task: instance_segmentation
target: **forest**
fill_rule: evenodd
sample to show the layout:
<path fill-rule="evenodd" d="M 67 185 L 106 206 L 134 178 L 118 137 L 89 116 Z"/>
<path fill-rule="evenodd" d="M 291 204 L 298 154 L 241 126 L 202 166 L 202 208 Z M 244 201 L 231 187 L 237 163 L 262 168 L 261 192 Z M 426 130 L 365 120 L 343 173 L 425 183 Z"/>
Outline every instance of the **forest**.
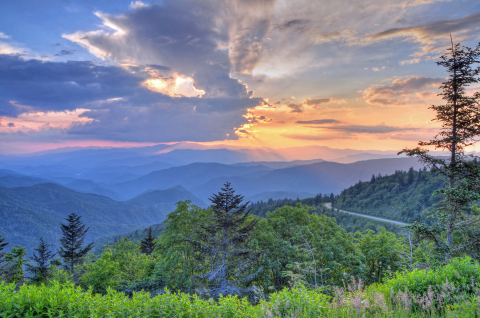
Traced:
<path fill-rule="evenodd" d="M 40 236 L 30 259 L 24 246 L 9 246 L 9 237 L 0 237 L 0 317 L 460 317 L 478 317 L 480 305 L 480 207 L 480 164 L 468 150 L 480 133 L 480 93 L 466 96 L 465 87 L 479 81 L 480 68 L 472 68 L 480 56 L 480 45 L 473 49 L 453 45 L 437 64 L 446 67 L 449 75 L 441 87 L 446 105 L 431 106 L 443 128 L 433 140 L 419 143 L 419 147 L 400 152 L 419 159 L 427 168 L 419 170 L 399 171 L 392 175 L 374 175 L 369 182 L 360 182 L 336 195 L 319 194 L 314 198 L 291 200 L 272 200 L 250 203 L 228 182 L 210 197 L 209 207 L 200 207 L 187 200 L 177 202 L 175 210 L 168 214 L 164 222 L 123 235 L 113 235 L 95 243 L 86 241 L 90 218 L 82 218 L 79 207 L 58 225 L 62 234 L 55 243 Z M 409 222 L 400 228 L 342 214 L 338 208 Z M 446 150 L 450 157 L 429 155 L 428 146 Z"/>

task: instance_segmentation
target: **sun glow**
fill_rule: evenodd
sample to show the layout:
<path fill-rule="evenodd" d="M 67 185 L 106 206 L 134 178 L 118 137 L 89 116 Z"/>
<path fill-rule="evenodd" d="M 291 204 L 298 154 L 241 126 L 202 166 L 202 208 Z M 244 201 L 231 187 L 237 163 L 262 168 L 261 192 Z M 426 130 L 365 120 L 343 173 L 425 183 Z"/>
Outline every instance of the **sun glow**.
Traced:
<path fill-rule="evenodd" d="M 202 97 L 205 93 L 205 91 L 196 89 L 194 86 L 194 82 L 193 78 L 189 77 L 182 77 L 178 75 L 173 76 L 175 77 L 163 78 L 157 78 L 149 79 L 143 82 L 142 85 L 153 91 L 155 91 L 173 97 Z"/>

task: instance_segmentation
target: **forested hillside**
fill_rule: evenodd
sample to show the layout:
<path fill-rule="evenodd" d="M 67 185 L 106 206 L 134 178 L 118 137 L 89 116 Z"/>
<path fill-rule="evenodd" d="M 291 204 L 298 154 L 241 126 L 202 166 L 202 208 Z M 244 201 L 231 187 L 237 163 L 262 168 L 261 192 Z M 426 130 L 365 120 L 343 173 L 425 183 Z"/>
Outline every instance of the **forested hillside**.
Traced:
<path fill-rule="evenodd" d="M 127 202 L 118 202 L 106 197 L 94 194 L 80 193 L 53 183 L 39 184 L 29 187 L 20 187 L 10 188 L 0 187 L 0 235 L 10 238 L 10 249 L 15 245 L 25 246 L 29 254 L 42 236 L 46 241 L 56 245 L 61 234 L 59 224 L 65 222 L 65 218 L 71 213 L 79 214 L 90 228 L 86 237 L 87 241 L 92 241 L 105 236 L 124 233 L 138 229 L 142 229 L 152 224 L 159 223 L 163 221 L 168 213 L 174 210 L 176 201 L 181 199 L 182 193 L 187 200 L 195 197 L 186 190 L 165 190 L 168 195 L 178 191 L 177 196 L 170 198 L 159 193 L 152 193 L 148 202 L 144 201 L 140 196 L 137 201 L 138 205 Z M 156 194 L 156 198 L 151 196 Z"/>
<path fill-rule="evenodd" d="M 434 191 L 443 187 L 443 183 L 438 175 L 425 170 L 416 171 L 412 168 L 407 171 L 409 172 L 399 171 L 392 175 L 386 176 L 377 175 L 372 177 L 371 181 L 367 182 L 360 182 L 342 191 L 340 195 L 334 199 L 334 207 L 339 209 L 382 217 L 400 221 L 411 222 L 419 219 L 423 219 L 422 211 L 440 201 L 441 197 L 432 195 Z"/>
<path fill-rule="evenodd" d="M 348 232 L 364 231 L 368 229 L 375 230 L 380 227 L 384 227 L 390 231 L 394 232 L 398 232 L 399 230 L 398 226 L 388 223 L 369 219 L 344 213 L 340 213 L 330 209 L 326 208 L 325 203 L 333 202 L 331 201 L 335 199 L 333 193 L 329 195 L 319 194 L 311 198 L 292 200 L 294 199 L 282 199 L 276 200 L 270 199 L 265 202 L 261 201 L 253 203 L 249 206 L 252 210 L 252 214 L 262 217 L 266 217 L 268 213 L 270 213 L 281 207 L 286 206 L 296 207 L 299 204 L 316 208 L 311 212 L 320 215 L 324 215 L 335 219 L 337 224 Z"/>

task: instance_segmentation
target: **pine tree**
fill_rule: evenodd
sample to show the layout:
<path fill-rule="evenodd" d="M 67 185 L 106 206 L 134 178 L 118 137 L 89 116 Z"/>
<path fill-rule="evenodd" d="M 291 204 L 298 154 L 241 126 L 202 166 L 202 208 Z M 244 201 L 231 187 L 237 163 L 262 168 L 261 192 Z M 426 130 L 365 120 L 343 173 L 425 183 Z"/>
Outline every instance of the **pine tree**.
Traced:
<path fill-rule="evenodd" d="M 26 251 L 25 247 L 16 245 L 10 251 L 5 254 L 5 259 L 7 263 L 6 269 L 4 272 L 4 276 L 8 282 L 19 283 L 23 283 L 25 280 L 24 267 Z"/>
<path fill-rule="evenodd" d="M 411 185 L 412 184 L 414 180 L 414 176 L 413 167 L 411 167 L 408 171 L 408 177 L 407 181 L 408 185 Z"/>
<path fill-rule="evenodd" d="M 52 246 L 45 243 L 42 237 L 38 245 L 34 250 L 38 252 L 33 254 L 33 258 L 31 259 L 36 265 L 25 264 L 28 272 L 33 275 L 32 281 L 42 281 L 48 279 L 50 260 L 56 255 L 48 248 Z"/>
<path fill-rule="evenodd" d="M 258 219 L 249 220 L 250 210 L 245 209 L 249 203 L 242 204 L 243 196 L 234 194 L 234 190 L 230 187 L 230 183 L 226 183 L 219 194 L 214 194 L 211 198 L 213 212 L 210 222 L 198 225 L 198 230 L 191 236 L 197 239 L 186 240 L 193 246 L 197 253 L 199 267 L 197 269 L 200 273 L 197 277 L 203 282 L 210 295 L 216 298 L 220 295 L 241 295 L 250 290 L 244 287 L 257 276 L 261 268 L 252 274 L 254 264 L 261 254 L 252 250 L 248 246 L 252 231 L 257 223 Z"/>
<path fill-rule="evenodd" d="M 85 229 L 85 225 L 81 222 L 81 217 L 72 212 L 66 219 L 68 223 L 67 225 L 61 224 L 61 228 L 63 236 L 60 240 L 61 246 L 57 253 L 63 258 L 65 267 L 71 274 L 75 274 L 75 265 L 82 263 L 84 257 L 93 247 L 93 242 L 82 248 L 88 228 Z"/>
<path fill-rule="evenodd" d="M 151 255 L 157 244 L 154 241 L 155 239 L 152 234 L 152 229 L 150 226 L 146 237 L 143 238 L 141 242 L 141 252 L 148 255 Z"/>
<path fill-rule="evenodd" d="M 474 64 L 480 63 L 480 44 L 475 48 L 462 47 L 452 42 L 452 46 L 447 53 L 441 56 L 437 65 L 445 67 L 449 75 L 447 80 L 439 87 L 443 90 L 441 94 L 446 103 L 442 105 L 434 105 L 429 108 L 436 112 L 435 121 L 442 123 L 442 129 L 431 141 L 419 142 L 419 146 L 432 146 L 436 149 L 447 150 L 450 154 L 448 159 L 439 158 L 429 155 L 427 149 L 416 148 L 402 150 L 409 156 L 416 156 L 436 174 L 443 177 L 446 186 L 435 193 L 444 197 L 439 207 L 431 216 L 433 224 L 414 223 L 411 228 L 419 239 L 432 241 L 446 262 L 456 254 L 468 251 L 469 246 L 480 243 L 480 235 L 478 227 L 480 217 L 475 213 L 471 213 L 471 205 L 480 198 L 480 168 L 474 162 L 471 155 L 465 154 L 465 148 L 474 144 L 480 133 L 480 91 L 467 96 L 465 88 L 479 82 L 480 67 L 473 68 Z"/>
<path fill-rule="evenodd" d="M 374 174 L 373 174 L 370 182 L 371 184 L 375 183 L 375 181 L 376 179 Z"/>

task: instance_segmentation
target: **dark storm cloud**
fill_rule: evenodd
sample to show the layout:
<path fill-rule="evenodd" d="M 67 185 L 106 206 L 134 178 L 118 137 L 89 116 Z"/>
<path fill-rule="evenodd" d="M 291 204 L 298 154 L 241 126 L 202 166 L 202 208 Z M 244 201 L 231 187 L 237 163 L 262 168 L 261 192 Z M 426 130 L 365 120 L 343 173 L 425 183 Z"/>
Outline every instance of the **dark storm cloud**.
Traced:
<path fill-rule="evenodd" d="M 30 109 L 34 111 L 56 111 L 71 110 L 81 107 L 89 102 L 113 98 L 124 97 L 136 94 L 137 90 L 142 90 L 140 84 L 143 79 L 128 72 L 122 68 L 110 66 L 99 66 L 87 61 L 79 61 L 62 63 L 56 62 L 43 62 L 39 60 L 25 60 L 18 56 L 10 55 L 0 55 L 0 115 L 7 116 L 15 116 Z"/>
<path fill-rule="evenodd" d="M 195 87 L 206 92 L 204 97 L 213 97 L 226 96 L 243 98 L 251 95 L 244 85 L 237 80 L 230 77 L 231 67 L 228 54 L 218 49 L 218 44 L 228 41 L 228 28 L 223 27 L 216 24 L 217 19 L 215 15 L 222 9 L 222 5 L 215 5 L 210 1 L 201 2 L 179 1 L 166 1 L 161 5 L 154 5 L 139 8 L 120 15 L 97 14 L 104 22 L 122 31 L 114 34 L 105 31 L 79 32 L 63 36 L 86 47 L 94 54 L 103 58 L 120 62 L 125 60 L 130 61 L 143 65 L 155 64 L 164 67 L 160 71 L 171 71 L 193 78 L 195 82 Z"/>
<path fill-rule="evenodd" d="M 80 116 L 95 120 L 89 123 L 77 123 L 66 129 L 51 128 L 48 133 L 39 133 L 38 137 L 50 139 L 57 133 L 75 139 L 79 136 L 104 139 L 134 141 L 153 141 L 157 142 L 189 140 L 194 141 L 203 141 L 222 140 L 226 138 L 236 138 L 233 127 L 238 127 L 247 122 L 243 116 L 246 108 L 256 107 L 263 99 L 245 97 L 241 98 L 228 96 L 212 98 L 184 97 L 172 97 L 146 89 L 141 84 L 148 76 L 143 67 L 137 67 L 134 74 L 121 67 L 96 65 L 90 62 L 44 62 L 37 60 L 24 60 L 18 56 L 0 55 L 0 115 L 14 117 L 24 112 L 41 111 L 62 111 L 80 108 L 91 109 Z M 8 140 L 33 137 L 20 131 L 8 137 Z M 165 69 L 157 64 L 156 69 Z"/>
<path fill-rule="evenodd" d="M 240 81 L 229 76 L 234 69 L 240 72 L 253 68 L 257 62 L 261 46 L 259 41 L 268 31 L 274 0 L 259 0 L 254 3 L 181 0 L 181 1 L 166 0 L 160 5 L 132 6 L 130 10 L 115 14 L 96 13 L 106 26 L 95 31 L 64 34 L 63 37 L 76 42 L 107 63 L 98 66 L 90 62 L 43 62 L 35 60 L 24 61 L 19 57 L 0 57 L 0 115 L 15 116 L 25 112 L 74 110 L 80 108 L 89 110 L 79 116 L 93 120 L 86 123 L 73 123 L 70 127 L 59 129 L 53 127 L 43 134 L 47 139 L 57 134 L 63 138 L 87 138 L 136 141 L 208 141 L 238 138 L 234 131 L 249 121 L 244 116 L 248 109 L 262 104 L 263 98 L 253 98 L 253 93 Z M 193 79 L 194 88 L 205 92 L 202 97 L 187 97 L 176 94 L 165 95 L 148 89 L 143 85 L 147 79 L 163 79 L 175 83 L 177 77 Z M 258 14 L 251 16 L 252 4 Z M 68 56 L 70 51 L 60 51 L 60 55 Z"/>

